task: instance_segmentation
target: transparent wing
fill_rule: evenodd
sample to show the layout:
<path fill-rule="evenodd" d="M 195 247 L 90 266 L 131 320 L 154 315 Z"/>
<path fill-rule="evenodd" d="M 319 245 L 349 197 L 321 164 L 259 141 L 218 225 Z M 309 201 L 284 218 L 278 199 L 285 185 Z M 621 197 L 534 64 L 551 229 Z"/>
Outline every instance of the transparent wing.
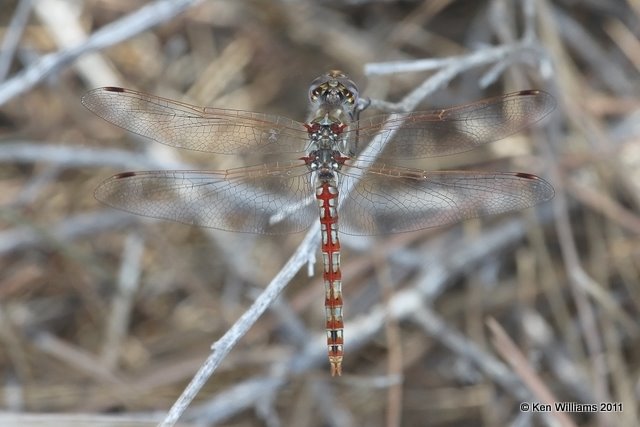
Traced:
<path fill-rule="evenodd" d="M 283 117 L 244 111 L 199 107 L 127 89 L 112 87 L 105 87 L 89 91 L 82 99 L 82 103 L 90 110 L 104 119 L 122 128 L 164 144 L 185 149 L 223 154 L 299 152 L 305 151 L 308 139 L 308 134 L 302 123 Z"/>
<path fill-rule="evenodd" d="M 219 171 L 164 171 L 128 172 L 115 175 L 104 182 L 95 190 L 97 200 L 115 208 L 145 216 L 230 231 L 270 234 L 290 233 L 305 230 L 318 216 L 318 209 L 313 196 L 314 192 L 305 164 L 291 162 L 283 164 L 275 164 Z"/>
<path fill-rule="evenodd" d="M 404 232 L 452 224 L 472 218 L 515 211 L 529 207 L 552 198 L 554 194 L 553 188 L 548 182 L 534 175 L 523 173 L 468 172 L 458 171 L 431 172 L 414 169 L 390 169 L 384 166 L 371 167 L 350 195 L 340 194 L 341 198 L 349 197 L 341 206 L 339 213 L 340 221 L 339 230 L 344 233 L 358 235 L 371 235 Z M 346 188 L 354 178 L 347 172 L 341 176 L 340 188 Z"/>
<path fill-rule="evenodd" d="M 550 94 L 537 90 L 527 90 L 504 95 L 461 106 L 438 110 L 381 115 L 358 121 L 352 125 L 346 135 L 352 153 L 359 153 L 366 146 L 364 142 L 379 133 L 386 145 L 380 158 L 386 160 L 443 156 L 471 150 L 483 144 L 501 139 L 518 132 L 549 114 L 556 106 L 555 100 Z"/>

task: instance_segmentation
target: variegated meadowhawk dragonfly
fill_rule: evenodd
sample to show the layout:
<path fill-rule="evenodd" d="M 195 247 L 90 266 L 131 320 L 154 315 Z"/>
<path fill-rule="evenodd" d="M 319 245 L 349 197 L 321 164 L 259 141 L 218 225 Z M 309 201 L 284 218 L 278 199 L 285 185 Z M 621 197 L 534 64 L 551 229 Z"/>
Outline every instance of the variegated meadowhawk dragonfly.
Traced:
<path fill-rule="evenodd" d="M 328 354 L 332 375 L 340 375 L 343 351 L 342 283 L 338 232 L 356 235 L 371 235 L 410 231 L 456 223 L 465 219 L 520 210 L 550 199 L 554 194 L 552 186 L 541 178 L 527 173 L 448 171 L 435 172 L 391 166 L 380 161 L 449 155 L 466 151 L 515 133 L 549 114 L 556 104 L 550 94 L 535 90 L 517 92 L 453 108 L 406 113 L 385 114 L 358 120 L 361 103 L 356 85 L 341 71 L 330 71 L 314 80 L 309 89 L 310 115 L 305 123 L 282 117 L 252 112 L 195 106 L 127 89 L 108 87 L 91 90 L 81 101 L 90 110 L 107 121 L 135 133 L 174 147 L 220 154 L 277 156 L 277 162 L 220 171 L 156 171 L 119 173 L 102 183 L 96 190 L 96 197 L 107 205 L 141 215 L 230 231 L 270 234 L 298 232 L 308 228 L 320 215 Z M 375 137 L 385 145 L 373 155 L 364 150 L 361 142 Z"/>

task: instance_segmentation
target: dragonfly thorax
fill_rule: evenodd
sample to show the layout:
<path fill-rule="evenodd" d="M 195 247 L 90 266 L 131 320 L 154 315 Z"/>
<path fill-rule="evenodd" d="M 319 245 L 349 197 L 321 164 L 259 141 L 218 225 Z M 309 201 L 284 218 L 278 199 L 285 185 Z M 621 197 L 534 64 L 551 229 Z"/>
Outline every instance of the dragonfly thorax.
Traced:
<path fill-rule="evenodd" d="M 332 120 L 325 116 L 326 117 L 318 121 L 312 121 L 307 127 L 309 133 L 310 145 L 313 149 L 331 149 L 335 148 L 337 143 L 341 142 L 341 133 L 346 126 L 339 122 Z"/>
<path fill-rule="evenodd" d="M 333 180 L 336 176 L 335 172 L 339 171 L 344 163 L 349 158 L 342 156 L 339 150 L 323 149 L 319 149 L 311 152 L 304 159 L 310 171 L 317 172 L 318 178 L 322 181 Z"/>

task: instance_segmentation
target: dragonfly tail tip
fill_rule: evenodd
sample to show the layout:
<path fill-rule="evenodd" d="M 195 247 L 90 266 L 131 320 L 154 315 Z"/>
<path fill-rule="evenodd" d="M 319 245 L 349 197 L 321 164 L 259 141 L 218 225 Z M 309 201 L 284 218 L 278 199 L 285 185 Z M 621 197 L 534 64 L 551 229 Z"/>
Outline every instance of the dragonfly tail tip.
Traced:
<path fill-rule="evenodd" d="M 330 359 L 331 372 L 331 376 L 333 377 L 342 375 L 342 367 L 341 365 L 342 361 L 340 360 L 332 360 Z"/>

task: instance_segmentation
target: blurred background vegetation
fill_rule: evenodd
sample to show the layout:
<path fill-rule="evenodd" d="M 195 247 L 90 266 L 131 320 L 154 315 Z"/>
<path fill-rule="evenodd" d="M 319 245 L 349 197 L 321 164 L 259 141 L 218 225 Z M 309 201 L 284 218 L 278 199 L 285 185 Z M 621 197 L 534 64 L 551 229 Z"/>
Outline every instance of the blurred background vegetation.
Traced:
<path fill-rule="evenodd" d="M 425 109 L 460 104 L 509 91 L 534 88 L 551 92 L 559 104 L 552 116 L 529 131 L 459 156 L 430 160 L 427 167 L 522 171 L 541 175 L 556 187 L 555 199 L 525 212 L 413 233 L 367 238 L 342 237 L 346 335 L 344 377 L 330 378 L 325 355 L 306 350 L 324 346 L 323 286 L 317 265 L 311 278 L 303 267 L 281 297 L 231 352 L 183 417 L 184 425 L 353 426 L 465 426 L 544 425 L 637 426 L 640 391 L 640 283 L 640 85 L 640 2 L 633 0 L 457 0 L 213 1 L 191 2 L 23 0 L 2 2 L 0 65 L 0 391 L 1 425 L 30 425 L 37 413 L 57 413 L 36 419 L 42 425 L 151 425 L 169 408 L 210 352 L 210 345 L 236 321 L 297 248 L 304 235 L 268 236 L 239 235 L 136 217 L 101 206 L 92 196 L 99 182 L 117 172 L 187 165 L 195 169 L 224 169 L 240 165 L 236 159 L 170 149 L 111 126 L 82 107 L 80 99 L 89 88 L 110 85 L 128 87 L 190 103 L 271 113 L 305 120 L 307 84 L 326 69 L 341 68 L 374 100 L 400 101 L 427 80 L 440 82 L 418 108 Z M 518 409 L 521 402 L 619 402 L 614 413 L 535 414 Z M 447 63 L 427 71 L 375 73 L 372 63 L 452 58 L 461 67 L 438 81 Z M 468 55 L 487 53 L 484 62 L 464 65 Z M 509 51 L 499 60 L 486 59 L 501 46 Z"/>

